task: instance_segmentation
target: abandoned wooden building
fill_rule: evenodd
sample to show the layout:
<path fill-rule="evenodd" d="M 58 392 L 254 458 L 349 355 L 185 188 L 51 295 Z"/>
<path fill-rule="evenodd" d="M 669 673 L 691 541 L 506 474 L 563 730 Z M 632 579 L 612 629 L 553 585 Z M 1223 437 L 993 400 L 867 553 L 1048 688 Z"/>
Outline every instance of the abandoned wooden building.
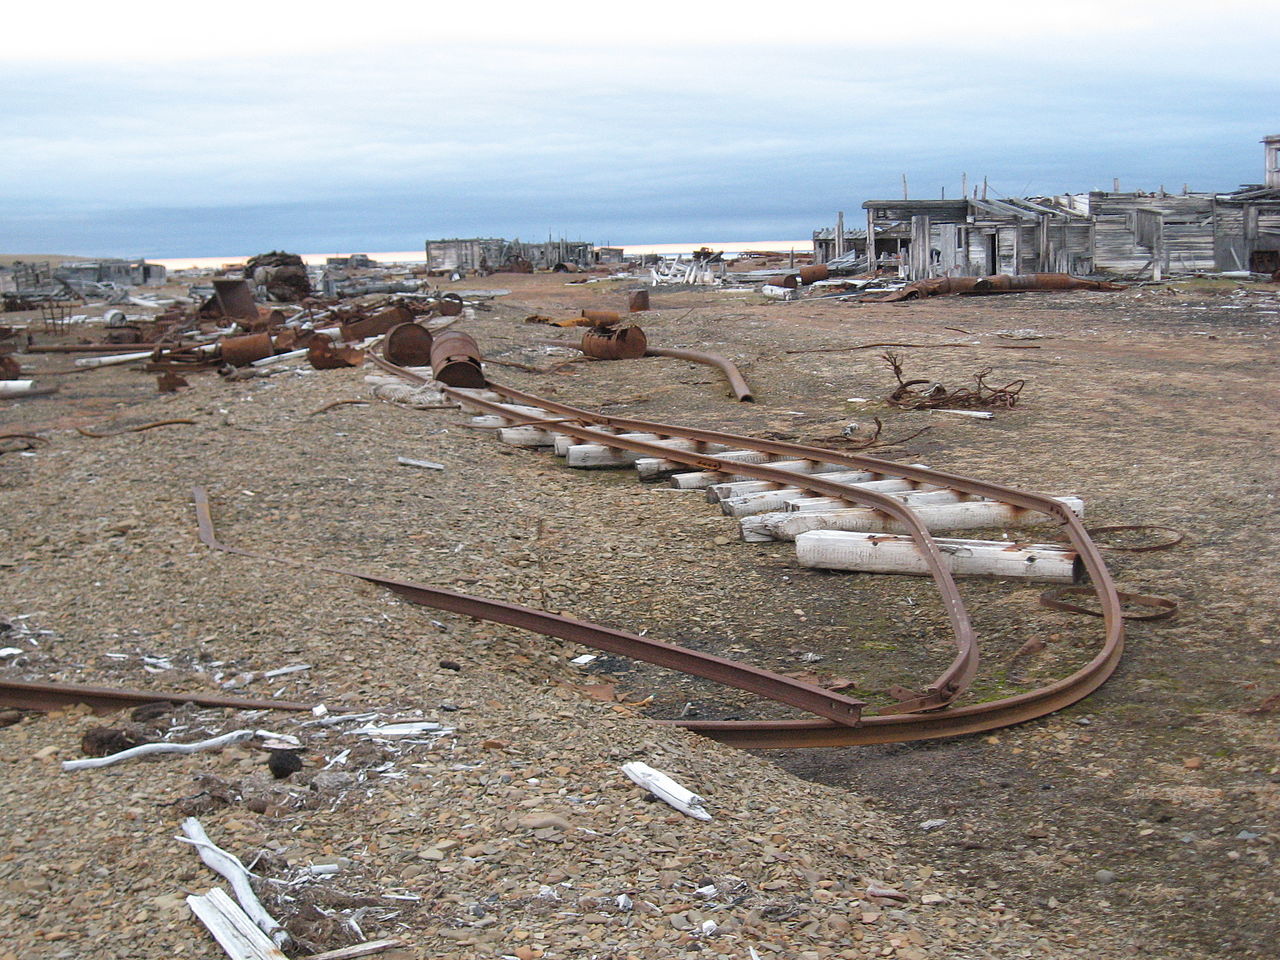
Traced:
<path fill-rule="evenodd" d="M 532 243 L 496 238 L 426 240 L 425 252 L 428 271 L 434 273 L 486 273 L 500 271 L 528 272 L 533 270 L 576 269 L 587 268 L 597 261 L 594 245 L 586 241 L 551 240 L 541 243 Z"/>
<path fill-rule="evenodd" d="M 1158 279 L 1171 273 L 1241 270 L 1271 273 L 1280 268 L 1280 135 L 1264 137 L 1265 180 L 1228 193 L 1123 192 L 1118 189 L 1047 197 L 990 199 L 976 196 L 951 200 L 870 200 L 863 203 L 867 218 L 866 234 L 858 238 L 843 228 L 841 214 L 836 229 L 822 228 L 814 232 L 815 262 L 828 262 L 858 248 L 870 246 L 871 259 L 859 252 L 864 268 L 893 270 L 910 281 L 939 276 L 973 276 L 1040 272 L 1101 273 Z"/>

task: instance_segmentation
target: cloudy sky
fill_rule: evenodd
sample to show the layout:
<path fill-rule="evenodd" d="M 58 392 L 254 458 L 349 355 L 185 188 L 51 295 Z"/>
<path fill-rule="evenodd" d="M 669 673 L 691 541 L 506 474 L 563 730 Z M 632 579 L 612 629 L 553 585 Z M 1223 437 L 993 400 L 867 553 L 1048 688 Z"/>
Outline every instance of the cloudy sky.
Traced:
<path fill-rule="evenodd" d="M 914 197 L 958 196 L 962 172 L 1005 196 L 1109 188 L 1224 189 L 1262 178 L 1261 135 L 1280 133 L 1279 20 L 1267 2 L 1075 2 L 1044 13 L 1028 2 L 910 3 L 863 14 L 859 4 L 696 4 L 455 4 L 444 14 L 423 3 L 264 4 L 227 0 L 198 7 L 139 0 L 124 6 L 74 1 L 9 12 L 0 71 L 0 252 L 167 256 L 241 255 L 272 247 L 315 253 L 417 249 L 427 237 L 493 235 L 533 239 L 555 234 L 613 244 L 803 238 L 841 209 L 856 222 L 863 199 L 901 195 L 903 173 Z"/>

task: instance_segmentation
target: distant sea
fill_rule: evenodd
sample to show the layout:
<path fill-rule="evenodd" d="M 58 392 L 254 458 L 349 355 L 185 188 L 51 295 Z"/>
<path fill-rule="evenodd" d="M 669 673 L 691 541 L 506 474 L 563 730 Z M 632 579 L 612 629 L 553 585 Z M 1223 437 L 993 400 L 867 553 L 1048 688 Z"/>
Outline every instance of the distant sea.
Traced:
<path fill-rule="evenodd" d="M 649 254 L 671 255 L 688 254 L 702 247 L 727 253 L 772 252 L 807 254 L 812 252 L 812 242 L 808 240 L 779 240 L 775 241 L 749 241 L 622 245 L 626 256 Z M 412 251 L 354 251 L 343 253 L 302 254 L 304 262 L 311 265 L 323 265 L 327 258 L 362 253 L 379 263 L 421 263 L 425 261 L 425 251 L 421 249 Z M 164 265 L 169 271 L 185 269 L 212 269 L 227 264 L 243 263 L 249 256 L 228 255 L 217 257 L 177 258 L 148 258 L 148 262 Z"/>

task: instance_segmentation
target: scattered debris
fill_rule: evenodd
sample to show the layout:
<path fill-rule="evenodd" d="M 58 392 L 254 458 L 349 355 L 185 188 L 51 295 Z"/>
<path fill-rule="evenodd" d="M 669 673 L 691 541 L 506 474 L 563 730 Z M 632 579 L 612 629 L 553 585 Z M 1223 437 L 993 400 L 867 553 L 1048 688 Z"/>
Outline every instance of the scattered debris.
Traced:
<path fill-rule="evenodd" d="M 250 884 L 250 874 L 238 858 L 222 849 L 212 842 L 199 821 L 192 816 L 183 821 L 182 829 L 185 836 L 174 838 L 195 845 L 202 861 L 211 869 L 223 876 L 230 884 L 240 906 L 260 931 L 266 934 L 277 947 L 282 947 L 290 942 L 289 934 L 264 908 Z"/>
<path fill-rule="evenodd" d="M 413 459 L 407 457 L 397 456 L 397 463 L 402 465 L 434 470 L 442 470 L 446 469 L 444 464 L 429 461 Z"/>

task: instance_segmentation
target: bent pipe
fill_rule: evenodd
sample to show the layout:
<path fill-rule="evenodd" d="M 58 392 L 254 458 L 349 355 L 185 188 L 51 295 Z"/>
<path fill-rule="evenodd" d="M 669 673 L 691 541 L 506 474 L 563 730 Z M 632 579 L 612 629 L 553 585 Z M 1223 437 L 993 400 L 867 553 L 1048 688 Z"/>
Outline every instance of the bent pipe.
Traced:
<path fill-rule="evenodd" d="M 754 402 L 753 393 L 738 369 L 732 361 L 718 354 L 684 349 L 650 347 L 646 349 L 645 355 L 679 359 L 715 367 L 723 373 L 738 402 Z"/>

